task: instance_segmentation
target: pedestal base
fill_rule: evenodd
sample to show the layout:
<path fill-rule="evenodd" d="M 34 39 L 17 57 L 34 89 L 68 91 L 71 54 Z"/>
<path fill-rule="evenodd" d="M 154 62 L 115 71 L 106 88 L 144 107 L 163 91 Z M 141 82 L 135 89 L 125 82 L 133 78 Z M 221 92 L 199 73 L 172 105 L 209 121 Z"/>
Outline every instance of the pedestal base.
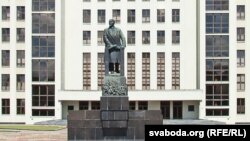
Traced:
<path fill-rule="evenodd" d="M 127 128 L 122 127 L 122 128 L 117 127 L 107 128 L 103 128 L 102 122 L 100 117 L 100 113 L 102 113 L 98 110 L 88 110 L 84 111 L 69 111 L 68 120 L 68 140 L 93 140 L 114 139 L 143 139 L 145 138 L 144 131 L 144 125 L 160 125 L 163 123 L 162 116 L 160 110 L 134 111 L 128 111 L 128 119 Z"/>

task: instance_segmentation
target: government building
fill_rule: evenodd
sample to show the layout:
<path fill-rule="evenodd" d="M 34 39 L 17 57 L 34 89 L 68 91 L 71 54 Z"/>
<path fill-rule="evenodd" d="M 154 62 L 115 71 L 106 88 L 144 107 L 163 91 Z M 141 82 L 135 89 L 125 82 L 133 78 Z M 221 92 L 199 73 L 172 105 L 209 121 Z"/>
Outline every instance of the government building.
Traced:
<path fill-rule="evenodd" d="M 105 45 L 103 39 L 104 29 L 108 27 L 109 18 L 115 20 L 115 26 L 121 29 L 125 36 L 127 45 L 124 56 L 125 74 L 127 80 L 129 100 L 129 109 L 134 110 L 161 110 L 165 122 L 173 120 L 209 120 L 222 122 L 230 124 L 250 122 L 250 67 L 250 57 L 250 13 L 250 0 L 244 0 L 0 0 L 0 7 L 0 108 L 0 123 L 20 123 L 33 124 L 41 121 L 67 119 L 68 111 L 73 110 L 96 110 L 100 108 L 100 99 L 105 72 L 104 68 L 104 55 Z"/>

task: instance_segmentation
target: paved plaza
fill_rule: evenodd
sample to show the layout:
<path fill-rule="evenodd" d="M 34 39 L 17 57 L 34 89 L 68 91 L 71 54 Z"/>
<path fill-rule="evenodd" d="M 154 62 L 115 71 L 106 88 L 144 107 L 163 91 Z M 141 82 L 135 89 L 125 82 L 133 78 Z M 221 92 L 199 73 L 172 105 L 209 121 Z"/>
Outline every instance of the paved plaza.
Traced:
<path fill-rule="evenodd" d="M 14 130 L 0 130 L 0 141 L 67 141 L 67 130 L 66 128 L 61 130 L 55 131 L 37 131 L 19 130 L 20 131 Z"/>

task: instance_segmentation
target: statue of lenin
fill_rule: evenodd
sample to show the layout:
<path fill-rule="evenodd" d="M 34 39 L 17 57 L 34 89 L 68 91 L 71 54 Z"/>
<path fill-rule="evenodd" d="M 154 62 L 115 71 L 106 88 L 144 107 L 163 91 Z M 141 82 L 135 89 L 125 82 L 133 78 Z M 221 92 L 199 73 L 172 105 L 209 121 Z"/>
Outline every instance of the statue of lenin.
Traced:
<path fill-rule="evenodd" d="M 113 19 L 110 19 L 109 22 L 109 27 L 104 30 L 103 39 L 104 39 L 105 47 L 105 53 L 104 57 L 105 67 L 105 75 L 119 74 L 122 76 L 124 76 L 124 50 L 126 46 L 126 41 L 121 29 L 117 28 L 114 26 L 115 22 Z"/>

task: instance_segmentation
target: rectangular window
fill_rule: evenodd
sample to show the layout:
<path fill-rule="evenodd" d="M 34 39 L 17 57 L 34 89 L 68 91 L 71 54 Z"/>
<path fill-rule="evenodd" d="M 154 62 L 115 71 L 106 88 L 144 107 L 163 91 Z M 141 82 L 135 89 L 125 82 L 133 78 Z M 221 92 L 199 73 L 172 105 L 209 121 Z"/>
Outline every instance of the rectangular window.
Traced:
<path fill-rule="evenodd" d="M 243 98 L 237 98 L 237 114 L 245 114 L 245 99 Z"/>
<path fill-rule="evenodd" d="M 207 35 L 206 38 L 206 57 L 228 57 L 229 55 L 229 36 L 227 35 Z"/>
<path fill-rule="evenodd" d="M 9 116 L 10 112 L 10 99 L 2 99 L 2 114 L 8 114 Z"/>
<path fill-rule="evenodd" d="M 55 13 L 33 13 L 32 16 L 32 33 L 55 33 Z"/>
<path fill-rule="evenodd" d="M 229 84 L 206 84 L 206 105 L 209 106 L 228 106 L 229 104 Z"/>
<path fill-rule="evenodd" d="M 228 10 L 229 8 L 229 0 L 206 0 L 206 10 Z"/>
<path fill-rule="evenodd" d="M 165 9 L 157 9 L 157 22 L 160 23 L 165 22 Z"/>
<path fill-rule="evenodd" d="M 178 30 L 173 30 L 172 33 L 172 44 L 180 44 L 180 31 Z"/>
<path fill-rule="evenodd" d="M 149 90 L 150 88 L 150 53 L 142 53 L 142 90 Z"/>
<path fill-rule="evenodd" d="M 135 90 L 135 53 L 128 53 L 127 56 L 127 81 L 128 89 L 131 90 Z"/>
<path fill-rule="evenodd" d="M 83 10 L 83 23 L 91 23 L 91 10 Z"/>
<path fill-rule="evenodd" d="M 237 5 L 237 19 L 240 20 L 245 20 L 245 5 Z"/>
<path fill-rule="evenodd" d="M 135 37 L 136 36 L 135 33 L 136 35 L 135 31 L 127 31 L 127 43 L 131 45 L 135 45 L 135 40 L 136 42 Z"/>
<path fill-rule="evenodd" d="M 229 114 L 229 109 L 206 109 L 206 116 L 228 116 Z"/>
<path fill-rule="evenodd" d="M 17 50 L 17 58 L 16 62 L 17 64 L 16 63 L 17 67 L 25 67 L 25 50 Z"/>
<path fill-rule="evenodd" d="M 113 18 L 115 21 L 115 23 L 120 23 L 121 19 L 121 14 L 119 9 L 114 9 L 113 12 Z"/>
<path fill-rule="evenodd" d="M 106 13 L 105 15 L 105 10 L 98 10 L 98 23 L 105 23 L 105 21 L 106 15 L 105 17 Z"/>
<path fill-rule="evenodd" d="M 23 74 L 17 74 L 16 79 L 17 79 L 16 82 L 16 90 L 19 91 L 25 91 L 25 75 Z"/>
<path fill-rule="evenodd" d="M 150 44 L 150 31 L 142 31 L 142 44 Z"/>
<path fill-rule="evenodd" d="M 19 115 L 24 115 L 25 113 L 25 99 L 17 99 L 16 107 L 17 105 L 16 109 L 17 107 L 17 112 L 16 110 L 18 116 Z"/>
<path fill-rule="evenodd" d="M 129 101 L 129 110 L 135 110 L 136 108 L 136 106 L 135 101 Z"/>
<path fill-rule="evenodd" d="M 32 106 L 48 107 L 52 107 L 55 106 L 55 86 L 53 85 L 32 85 Z"/>
<path fill-rule="evenodd" d="M 86 45 L 90 45 L 91 43 L 91 31 L 83 31 L 83 44 Z"/>
<path fill-rule="evenodd" d="M 91 54 L 89 53 L 83 53 L 83 90 L 90 90 L 91 88 Z"/>
<path fill-rule="evenodd" d="M 100 108 L 100 101 L 92 101 L 91 104 L 91 110 L 99 110 Z"/>
<path fill-rule="evenodd" d="M 207 59 L 206 62 L 206 81 L 229 81 L 229 60 L 227 59 Z"/>
<path fill-rule="evenodd" d="M 2 50 L 2 60 L 1 58 L 2 62 L 2 67 L 9 67 L 10 65 L 10 51 L 8 50 Z"/>
<path fill-rule="evenodd" d="M 102 87 L 104 83 L 105 68 L 104 59 L 104 53 L 98 53 L 98 90 L 102 90 Z"/>
<path fill-rule="evenodd" d="M 148 110 L 148 102 L 146 101 L 138 101 L 138 110 Z"/>
<path fill-rule="evenodd" d="M 157 55 L 157 89 L 160 90 L 164 90 L 165 88 L 165 53 L 163 52 L 158 52 Z"/>
<path fill-rule="evenodd" d="M 237 91 L 245 91 L 245 74 L 237 74 Z"/>
<path fill-rule="evenodd" d="M 188 105 L 188 112 L 194 112 L 195 110 L 195 106 L 193 105 Z"/>
<path fill-rule="evenodd" d="M 239 28 L 237 28 L 237 41 L 245 41 L 245 28 L 241 27 Z"/>
<path fill-rule="evenodd" d="M 245 50 L 237 50 L 237 67 L 245 67 Z"/>
<path fill-rule="evenodd" d="M 172 89 L 175 90 L 179 90 L 180 88 L 180 53 L 177 52 L 173 52 L 172 55 Z"/>
<path fill-rule="evenodd" d="M 42 60 L 37 59 L 33 59 L 32 62 L 32 81 L 35 82 L 51 82 L 55 81 L 55 60 L 46 60 L 42 59 Z"/>
<path fill-rule="evenodd" d="M 2 42 L 10 42 L 10 28 L 2 28 Z"/>
<path fill-rule="evenodd" d="M 143 9 L 142 12 L 142 23 L 149 23 L 150 21 L 150 10 L 148 9 Z"/>
<path fill-rule="evenodd" d="M 25 42 L 25 28 L 17 28 L 17 37 L 16 38 L 17 42 Z"/>
<path fill-rule="evenodd" d="M 207 13 L 206 16 L 206 33 L 228 33 L 229 31 L 229 14 L 227 13 Z"/>
<path fill-rule="evenodd" d="M 55 11 L 55 0 L 32 0 L 32 10 L 35 11 Z"/>
<path fill-rule="evenodd" d="M 54 116 L 55 114 L 55 110 L 53 109 L 32 109 L 32 116 L 43 116 L 41 117 L 46 116 Z"/>
<path fill-rule="evenodd" d="M 1 76 L 2 80 L 1 85 L 2 83 L 1 90 L 4 91 L 9 91 L 10 89 L 10 74 L 2 74 Z"/>
<path fill-rule="evenodd" d="M 10 20 L 10 7 L 8 6 L 2 6 L 2 20 Z"/>
<path fill-rule="evenodd" d="M 32 36 L 32 57 L 55 57 L 55 37 L 53 36 Z"/>
<path fill-rule="evenodd" d="M 157 32 L 157 44 L 165 44 L 165 31 L 161 30 L 163 31 L 159 30 Z"/>
<path fill-rule="evenodd" d="M 172 22 L 180 22 L 180 9 L 172 9 Z"/>
<path fill-rule="evenodd" d="M 98 31 L 98 45 L 100 46 L 104 45 L 103 37 L 104 31 Z"/>
<path fill-rule="evenodd" d="M 23 6 L 17 6 L 17 20 L 25 20 L 25 7 Z"/>
<path fill-rule="evenodd" d="M 88 101 L 79 101 L 79 110 L 88 110 L 89 105 L 88 107 Z"/>
<path fill-rule="evenodd" d="M 127 22 L 130 23 L 135 23 L 136 15 L 135 14 L 135 10 L 128 10 L 127 13 Z"/>

